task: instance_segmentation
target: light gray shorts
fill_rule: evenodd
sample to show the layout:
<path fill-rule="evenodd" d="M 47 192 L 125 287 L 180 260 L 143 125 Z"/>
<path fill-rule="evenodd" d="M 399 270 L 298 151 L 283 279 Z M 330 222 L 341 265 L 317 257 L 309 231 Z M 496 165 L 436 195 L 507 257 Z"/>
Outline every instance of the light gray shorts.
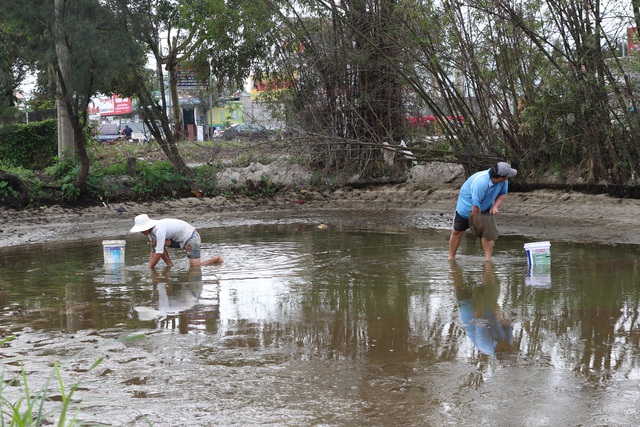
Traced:
<path fill-rule="evenodd" d="M 190 259 L 197 259 L 201 258 L 201 238 L 198 232 L 194 231 L 190 239 L 185 242 L 184 247 L 187 253 L 187 257 Z"/>
<path fill-rule="evenodd" d="M 169 247 L 175 248 L 179 248 L 181 247 L 185 249 L 187 253 L 187 257 L 190 259 L 197 259 L 201 258 L 201 238 L 198 232 L 194 231 L 189 239 L 181 246 L 178 242 L 172 241 Z"/>

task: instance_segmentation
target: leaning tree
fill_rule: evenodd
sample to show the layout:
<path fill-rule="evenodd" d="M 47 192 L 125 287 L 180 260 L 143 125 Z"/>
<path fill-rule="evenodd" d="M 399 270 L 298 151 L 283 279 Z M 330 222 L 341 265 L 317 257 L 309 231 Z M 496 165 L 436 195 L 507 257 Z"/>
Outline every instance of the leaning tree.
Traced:
<path fill-rule="evenodd" d="M 87 109 L 92 97 L 100 93 L 107 94 L 112 93 L 113 77 L 124 68 L 136 69 L 144 65 L 144 53 L 122 28 L 121 22 L 107 3 L 97 0 L 5 0 L 0 5 L 4 18 L 25 29 L 36 42 L 30 44 L 34 50 L 30 54 L 38 57 L 38 65 L 41 69 L 52 68 L 57 76 L 58 88 L 62 101 L 64 110 L 68 116 L 73 130 L 73 142 L 81 168 L 74 185 L 79 195 L 86 192 L 86 183 L 89 172 L 90 162 L 85 143 L 85 130 L 88 124 Z"/>

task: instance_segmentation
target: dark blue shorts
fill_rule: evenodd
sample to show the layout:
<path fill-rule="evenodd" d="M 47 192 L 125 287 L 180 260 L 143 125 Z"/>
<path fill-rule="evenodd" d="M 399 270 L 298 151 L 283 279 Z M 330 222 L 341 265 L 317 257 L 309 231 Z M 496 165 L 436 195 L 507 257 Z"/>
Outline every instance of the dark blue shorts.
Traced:
<path fill-rule="evenodd" d="M 465 231 L 470 228 L 469 221 L 469 220 L 470 219 L 462 217 L 456 210 L 454 217 L 453 225 L 453 229 L 457 231 Z"/>

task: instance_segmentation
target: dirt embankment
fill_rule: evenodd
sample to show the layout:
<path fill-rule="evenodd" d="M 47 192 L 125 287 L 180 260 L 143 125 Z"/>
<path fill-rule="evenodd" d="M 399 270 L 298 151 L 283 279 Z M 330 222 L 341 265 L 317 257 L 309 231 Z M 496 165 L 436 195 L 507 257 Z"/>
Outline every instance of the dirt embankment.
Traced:
<path fill-rule="evenodd" d="M 0 247 L 84 238 L 110 238 L 127 235 L 136 214 L 147 213 L 153 217 L 178 217 L 191 222 L 198 228 L 219 227 L 262 223 L 301 222 L 351 222 L 343 225 L 363 226 L 374 225 L 401 228 L 427 227 L 448 228 L 456 202 L 459 183 L 439 184 L 420 182 L 411 182 L 404 184 L 353 189 L 347 187 L 332 191 L 319 192 L 304 189 L 290 190 L 269 198 L 255 199 L 244 197 L 189 198 L 165 202 L 137 203 L 120 203 L 106 206 L 102 205 L 81 209 L 69 209 L 56 206 L 18 211 L 5 208 L 0 209 Z M 554 190 L 537 190 L 530 192 L 512 192 L 503 206 L 497 220 L 502 235 L 519 235 L 558 241 L 640 244 L 640 233 L 637 233 L 640 200 L 615 198 L 604 195 L 592 195 Z M 361 219 L 366 216 L 366 225 Z"/>
<path fill-rule="evenodd" d="M 190 198 L 160 202 L 103 204 L 86 208 L 64 208 L 56 206 L 19 210 L 0 208 L 0 247 L 85 238 L 111 238 L 127 235 L 136 215 L 146 213 L 153 217 L 177 217 L 187 220 L 199 228 L 218 227 L 265 223 L 300 222 L 325 222 L 329 224 L 359 227 L 367 226 L 405 228 L 449 228 L 459 188 L 464 178 L 463 170 L 457 165 L 434 163 L 412 168 L 407 183 L 356 188 L 347 186 L 336 190 L 316 191 L 307 186 L 311 175 L 302 168 L 293 166 L 253 164 L 248 168 L 226 170 L 217 178 L 222 188 L 250 180 L 259 181 L 266 175 L 272 182 L 284 185 L 288 189 L 274 196 L 260 198 L 238 197 Z M 496 221 L 502 235 L 519 235 L 558 241 L 640 244 L 640 233 L 636 233 L 640 211 L 640 200 L 587 194 L 574 191 L 541 189 L 535 191 L 511 192 Z"/>

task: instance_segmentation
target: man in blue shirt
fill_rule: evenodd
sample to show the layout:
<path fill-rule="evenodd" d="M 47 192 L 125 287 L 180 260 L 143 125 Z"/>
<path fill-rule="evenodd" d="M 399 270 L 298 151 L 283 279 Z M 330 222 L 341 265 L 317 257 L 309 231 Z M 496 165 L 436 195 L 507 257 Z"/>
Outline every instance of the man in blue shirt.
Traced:
<path fill-rule="evenodd" d="M 517 171 L 505 162 L 499 162 L 488 170 L 478 172 L 472 175 L 461 187 L 456 208 L 453 227 L 449 242 L 449 254 L 448 259 L 454 259 L 465 231 L 469 228 L 469 216 L 485 213 L 496 215 L 500 206 L 506 198 L 508 191 L 508 178 L 516 176 Z M 493 240 L 482 237 L 483 250 L 487 261 L 491 259 L 494 244 Z"/>
<path fill-rule="evenodd" d="M 132 136 L 132 128 L 130 128 L 128 124 L 127 124 L 123 130 L 122 133 L 128 141 L 130 141 Z"/>

